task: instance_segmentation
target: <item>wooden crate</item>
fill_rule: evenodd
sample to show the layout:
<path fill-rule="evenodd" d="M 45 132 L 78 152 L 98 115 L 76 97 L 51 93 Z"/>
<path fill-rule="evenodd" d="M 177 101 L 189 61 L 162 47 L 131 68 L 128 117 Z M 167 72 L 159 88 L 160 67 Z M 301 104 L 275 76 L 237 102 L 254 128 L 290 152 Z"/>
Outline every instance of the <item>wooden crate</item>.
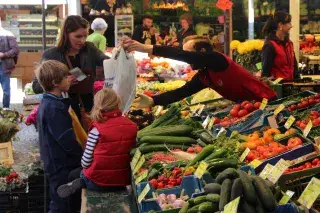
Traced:
<path fill-rule="evenodd" d="M 14 163 L 13 156 L 13 151 L 12 142 L 10 141 L 8 142 L 0 143 L 0 164 L 12 165 Z"/>

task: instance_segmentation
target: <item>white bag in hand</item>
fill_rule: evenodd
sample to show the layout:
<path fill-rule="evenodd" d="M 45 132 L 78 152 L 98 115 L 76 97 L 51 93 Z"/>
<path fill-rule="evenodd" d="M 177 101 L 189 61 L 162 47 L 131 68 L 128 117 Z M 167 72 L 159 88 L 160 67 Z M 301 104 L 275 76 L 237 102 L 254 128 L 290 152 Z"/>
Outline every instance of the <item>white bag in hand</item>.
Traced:
<path fill-rule="evenodd" d="M 105 76 L 104 84 L 104 88 L 112 88 L 113 86 L 114 81 L 116 73 L 118 62 L 116 59 L 116 57 L 118 50 L 117 48 L 114 48 L 112 52 L 112 55 L 110 59 L 108 59 L 104 60 L 103 64 L 104 70 L 104 78 Z"/>
<path fill-rule="evenodd" d="M 121 109 L 123 113 L 125 113 L 129 110 L 134 99 L 136 94 L 136 61 L 134 57 L 130 54 L 125 52 L 123 48 L 121 48 L 118 57 L 115 57 L 117 62 L 114 81 L 113 80 L 113 85 L 112 87 L 115 91 L 120 97 L 121 99 L 121 105 L 120 109 Z"/>

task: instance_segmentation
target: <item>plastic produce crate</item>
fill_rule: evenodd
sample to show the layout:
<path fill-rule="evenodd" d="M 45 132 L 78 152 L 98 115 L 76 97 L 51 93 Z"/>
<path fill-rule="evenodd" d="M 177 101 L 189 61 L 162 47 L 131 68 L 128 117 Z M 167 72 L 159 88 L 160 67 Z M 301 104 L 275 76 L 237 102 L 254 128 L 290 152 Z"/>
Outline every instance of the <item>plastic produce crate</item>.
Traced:
<path fill-rule="evenodd" d="M 0 212 L 3 213 L 28 213 L 28 197 L 27 193 L 23 190 L 16 190 L 12 192 L 0 192 Z"/>
<path fill-rule="evenodd" d="M 273 106 L 282 104 L 285 102 L 290 100 L 291 99 L 295 100 L 296 101 L 289 102 L 284 104 L 286 106 L 288 106 L 297 102 L 298 101 L 294 99 L 297 99 L 298 97 L 303 98 L 308 97 L 313 95 L 317 94 L 317 93 L 310 91 L 306 91 L 293 95 L 283 98 L 273 101 L 267 104 L 270 106 Z"/>

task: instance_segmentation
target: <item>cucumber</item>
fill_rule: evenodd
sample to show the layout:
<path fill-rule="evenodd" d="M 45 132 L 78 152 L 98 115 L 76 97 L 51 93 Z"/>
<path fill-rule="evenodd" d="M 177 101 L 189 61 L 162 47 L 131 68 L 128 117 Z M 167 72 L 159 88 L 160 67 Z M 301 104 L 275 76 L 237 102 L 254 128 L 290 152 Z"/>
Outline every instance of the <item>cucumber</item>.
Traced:
<path fill-rule="evenodd" d="M 166 145 L 156 144 L 158 145 L 150 145 L 139 148 L 142 154 L 150 153 L 153 152 L 164 151 L 168 151 L 167 146 L 170 149 L 175 149 L 188 150 L 186 149 L 190 146 L 180 145 L 168 145 L 164 146 Z"/>
<path fill-rule="evenodd" d="M 220 194 L 221 190 L 221 185 L 216 183 L 209 183 L 211 184 L 206 184 L 204 187 L 204 191 L 207 193 Z"/>
<path fill-rule="evenodd" d="M 179 213 L 187 213 L 187 211 L 189 207 L 190 203 L 189 205 L 189 202 L 185 202 L 183 206 L 180 210 Z"/>
<path fill-rule="evenodd" d="M 240 208 L 243 212 L 248 213 L 256 213 L 256 212 L 255 208 L 246 201 L 247 200 L 242 198 L 240 202 Z"/>
<path fill-rule="evenodd" d="M 213 152 L 215 147 L 212 145 L 207 145 L 207 146 L 203 148 L 203 150 L 199 153 L 197 155 L 194 159 L 189 162 L 188 166 L 192 166 L 199 162 L 203 160 Z"/>
<path fill-rule="evenodd" d="M 172 126 L 167 126 L 154 128 L 150 130 L 140 133 L 137 136 L 138 140 L 145 136 L 186 136 L 190 134 L 193 128 L 185 125 L 174 125 Z"/>
<path fill-rule="evenodd" d="M 233 179 L 238 177 L 237 170 L 236 170 L 233 168 L 227 168 L 227 169 L 220 173 L 217 177 L 215 181 L 216 183 L 220 184 L 226 179 Z"/>
<path fill-rule="evenodd" d="M 255 204 L 256 200 L 256 194 L 255 189 L 252 183 L 252 182 L 249 177 L 244 171 L 239 170 L 237 171 L 241 180 L 243 188 L 243 193 L 246 200 L 247 201 L 250 203 Z"/>
<path fill-rule="evenodd" d="M 202 196 L 200 196 L 195 198 L 194 201 L 195 204 L 198 205 L 206 201 L 206 195 Z"/>
<path fill-rule="evenodd" d="M 237 198 L 238 197 L 243 195 L 243 189 L 242 182 L 240 178 L 236 178 L 233 183 L 231 192 L 231 196 L 230 200 L 233 200 Z"/>
<path fill-rule="evenodd" d="M 265 181 L 264 179 L 265 182 L 268 186 L 272 192 L 274 194 L 275 194 L 276 188 L 276 187 L 271 181 L 266 179 Z"/>
<path fill-rule="evenodd" d="M 276 207 L 276 201 L 270 189 L 266 183 L 261 177 L 257 176 L 253 177 L 253 183 L 255 190 L 257 193 L 258 197 L 262 202 L 262 206 L 269 212 L 274 211 Z"/>
<path fill-rule="evenodd" d="M 223 211 L 226 204 L 230 202 L 231 191 L 232 185 L 232 181 L 229 179 L 225 179 L 227 180 L 224 180 L 221 186 L 221 191 L 220 195 L 219 208 L 220 211 Z"/>
<path fill-rule="evenodd" d="M 204 159 L 206 162 L 211 160 L 214 159 L 218 158 L 223 157 L 226 155 L 227 151 L 226 149 L 221 148 L 216 150 L 215 151 Z"/>
<path fill-rule="evenodd" d="M 265 211 L 263 207 L 262 203 L 259 198 L 257 198 L 256 207 L 256 212 L 259 213 L 265 213 Z"/>
<path fill-rule="evenodd" d="M 207 131 L 202 132 L 199 136 L 199 137 L 204 143 L 208 144 L 212 144 L 212 143 L 214 139 Z"/>
<path fill-rule="evenodd" d="M 222 171 L 226 169 L 227 168 L 237 168 L 238 166 L 238 160 L 234 159 L 229 159 L 225 160 L 221 160 L 210 163 L 209 163 L 207 171 L 209 171 L 212 176 L 215 177 L 217 173 Z"/>
<path fill-rule="evenodd" d="M 199 139 L 198 138 L 197 143 L 202 147 L 204 147 L 208 145 L 202 141 Z"/>
<path fill-rule="evenodd" d="M 196 198 L 191 198 L 188 200 L 189 206 L 190 207 L 196 206 L 195 205 L 194 199 Z"/>
<path fill-rule="evenodd" d="M 200 205 L 196 205 L 192 207 L 193 208 L 188 209 L 187 213 L 198 213 Z"/>
<path fill-rule="evenodd" d="M 206 200 L 214 203 L 219 203 L 220 199 L 220 195 L 218 194 L 207 194 L 206 196 Z"/>
<path fill-rule="evenodd" d="M 189 137 L 175 136 L 145 136 L 140 139 L 140 143 L 145 144 L 145 143 L 152 144 L 165 144 L 182 145 L 190 145 L 197 144 L 197 141 Z"/>
<path fill-rule="evenodd" d="M 214 210 L 213 203 L 209 202 L 203 202 L 205 203 L 201 203 L 198 210 L 200 213 L 212 213 Z"/>

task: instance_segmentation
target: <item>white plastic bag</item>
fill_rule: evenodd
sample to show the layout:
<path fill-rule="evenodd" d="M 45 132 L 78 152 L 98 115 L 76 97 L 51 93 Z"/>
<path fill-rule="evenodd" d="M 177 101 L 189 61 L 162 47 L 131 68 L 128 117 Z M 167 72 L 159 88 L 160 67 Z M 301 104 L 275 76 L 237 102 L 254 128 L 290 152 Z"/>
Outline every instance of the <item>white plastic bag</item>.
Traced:
<path fill-rule="evenodd" d="M 112 56 L 109 60 L 104 61 L 105 85 L 105 87 L 113 88 L 118 95 L 120 96 L 121 100 L 121 106 L 120 108 L 124 114 L 129 110 L 134 99 L 136 94 L 136 62 L 134 57 L 130 54 L 125 52 L 123 48 L 121 48 L 119 53 L 118 50 L 114 50 Z"/>

